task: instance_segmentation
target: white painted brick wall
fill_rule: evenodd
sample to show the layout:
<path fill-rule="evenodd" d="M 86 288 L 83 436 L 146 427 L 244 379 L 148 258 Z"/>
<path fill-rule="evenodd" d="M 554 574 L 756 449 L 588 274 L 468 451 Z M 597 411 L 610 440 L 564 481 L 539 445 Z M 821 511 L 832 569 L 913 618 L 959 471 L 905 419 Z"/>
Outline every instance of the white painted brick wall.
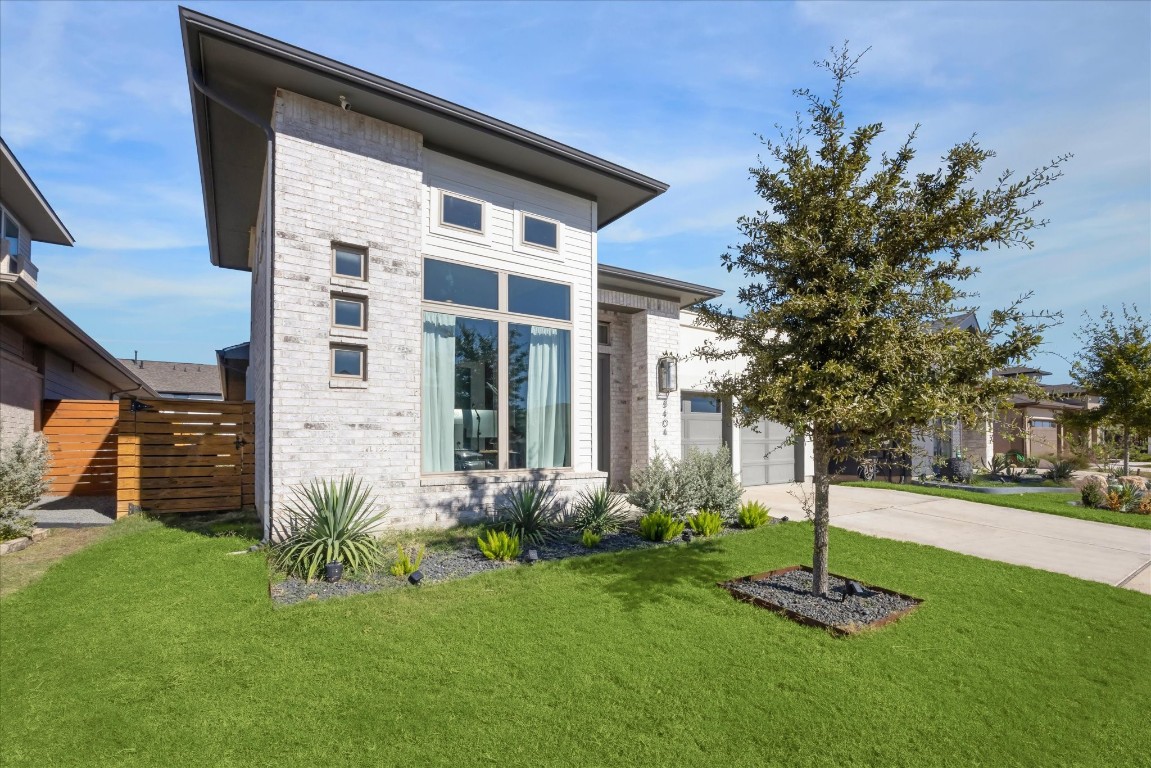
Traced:
<path fill-rule="evenodd" d="M 644 310 L 632 316 L 631 324 L 632 376 L 633 395 L 632 408 L 632 467 L 645 466 L 657 452 L 676 458 L 681 457 L 682 447 L 681 399 L 678 391 L 665 395 L 658 394 L 657 360 L 666 353 L 673 355 L 678 353 L 679 311 L 675 303 L 665 302 L 666 306 Z"/>

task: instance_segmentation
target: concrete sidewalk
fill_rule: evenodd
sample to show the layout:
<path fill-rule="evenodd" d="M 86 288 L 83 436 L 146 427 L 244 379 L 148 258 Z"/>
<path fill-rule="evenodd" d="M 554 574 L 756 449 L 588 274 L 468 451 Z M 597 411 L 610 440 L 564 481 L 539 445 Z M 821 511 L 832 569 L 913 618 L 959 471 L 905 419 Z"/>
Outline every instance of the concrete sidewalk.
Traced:
<path fill-rule="evenodd" d="M 1151 531 L 953 499 L 941 498 L 899 491 L 841 486 L 831 487 L 831 525 L 879 537 L 926 544 L 970 555 L 1071 575 L 1151 594 Z M 801 520 L 805 517 L 798 496 L 813 494 L 811 485 L 781 484 L 746 488 L 744 498 L 761 501 L 770 507 L 772 516 Z"/>

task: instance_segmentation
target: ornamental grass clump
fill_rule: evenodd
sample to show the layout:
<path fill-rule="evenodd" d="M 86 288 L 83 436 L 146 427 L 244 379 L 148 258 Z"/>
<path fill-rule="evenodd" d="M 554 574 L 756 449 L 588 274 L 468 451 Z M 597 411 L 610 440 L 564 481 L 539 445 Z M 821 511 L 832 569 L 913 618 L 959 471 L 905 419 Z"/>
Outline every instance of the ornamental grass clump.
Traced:
<path fill-rule="evenodd" d="M 737 518 L 737 522 L 741 528 L 750 529 L 757 528 L 767 523 L 769 516 L 769 508 L 759 501 L 749 501 L 741 505 L 738 511 Z"/>
<path fill-rule="evenodd" d="M 477 545 L 482 554 L 489 559 L 499 561 L 509 561 L 517 559 L 521 552 L 520 538 L 516 535 L 510 534 L 502 530 L 490 529 L 477 538 Z"/>
<path fill-rule="evenodd" d="M 575 502 L 572 522 L 575 528 L 585 531 L 590 531 L 600 536 L 619 531 L 627 519 L 625 504 L 620 496 L 611 492 L 605 484 L 594 488 L 587 487 L 580 492 Z"/>
<path fill-rule="evenodd" d="M 705 537 L 716 535 L 723 529 L 723 517 L 718 513 L 709 511 L 705 509 L 701 509 L 696 514 L 689 517 L 687 523 L 694 534 Z"/>
<path fill-rule="evenodd" d="M 657 542 L 666 542 L 680 535 L 685 527 L 685 523 L 677 520 L 672 516 L 657 509 L 641 517 L 639 521 L 639 535 L 646 540 Z"/>
<path fill-rule="evenodd" d="M 507 494 L 504 502 L 498 509 L 498 526 L 524 543 L 538 545 L 555 535 L 560 524 L 560 509 L 553 490 L 529 483 L 525 483 Z"/>
<path fill-rule="evenodd" d="M 317 479 L 306 485 L 293 488 L 293 499 L 287 503 L 288 519 L 286 537 L 271 550 L 274 565 L 290 574 L 310 581 L 323 571 L 327 563 L 340 562 L 349 575 L 367 574 L 380 565 L 383 555 L 379 541 L 372 533 L 389 511 L 387 507 L 376 512 L 376 501 L 369 486 L 351 474 L 336 480 L 324 481 Z"/>

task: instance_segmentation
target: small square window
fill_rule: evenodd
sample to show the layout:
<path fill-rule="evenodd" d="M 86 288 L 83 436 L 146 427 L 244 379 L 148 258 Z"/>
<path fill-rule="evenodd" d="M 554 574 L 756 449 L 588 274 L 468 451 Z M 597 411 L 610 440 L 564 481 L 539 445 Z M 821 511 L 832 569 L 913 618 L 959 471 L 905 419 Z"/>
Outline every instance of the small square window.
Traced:
<path fill-rule="evenodd" d="M 332 324 L 339 327 L 363 330 L 365 326 L 365 300 L 349 297 L 332 297 Z"/>
<path fill-rule="evenodd" d="M 611 342 L 610 335 L 610 323 L 606 322 L 600 321 L 597 328 L 598 340 L 598 345 L 610 346 Z"/>
<path fill-rule="evenodd" d="M 333 271 L 335 275 L 362 280 L 366 280 L 366 254 L 364 250 L 342 245 L 335 245 L 333 251 Z"/>
<path fill-rule="evenodd" d="M 332 368 L 331 372 L 334 377 L 345 378 L 364 379 L 364 367 L 365 349 L 357 347 L 332 347 Z"/>
<path fill-rule="evenodd" d="M 523 218 L 523 224 L 522 239 L 524 243 L 553 250 L 558 250 L 558 226 L 556 222 L 546 220 L 525 214 Z"/>
<path fill-rule="evenodd" d="M 445 193 L 441 197 L 441 224 L 458 227 L 476 232 L 483 233 L 483 206 L 480 202 Z"/>

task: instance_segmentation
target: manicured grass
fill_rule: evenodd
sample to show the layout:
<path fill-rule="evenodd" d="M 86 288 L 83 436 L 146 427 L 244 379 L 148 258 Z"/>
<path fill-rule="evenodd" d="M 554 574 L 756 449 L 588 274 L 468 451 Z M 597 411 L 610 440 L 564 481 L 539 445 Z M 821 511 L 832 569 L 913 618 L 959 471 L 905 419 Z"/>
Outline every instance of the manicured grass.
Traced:
<path fill-rule="evenodd" d="M 38 582 L 1 601 L 0 730 L 5 766 L 205 766 L 422 765 L 725 766 L 1146 765 L 1147 712 L 1151 711 L 1151 596 L 915 545 L 831 530 L 832 571 L 927 599 L 916 612 L 884 630 L 839 640 L 734 600 L 715 581 L 810 560 L 811 527 L 799 522 L 675 547 L 585 558 L 488 573 L 461 581 L 283 608 L 269 604 L 265 561 L 259 554 L 231 555 L 245 540 L 212 538 L 145 520 L 128 520 L 125 534 L 98 543 L 57 564 Z"/>
<path fill-rule="evenodd" d="M 988 494 L 952 489 L 939 488 L 909 484 L 897 484 L 880 481 L 850 481 L 842 485 L 902 491 L 924 495 L 958 499 L 996 506 L 1013 508 L 1135 528 L 1151 529 L 1151 516 L 1087 508 L 1068 503 L 1079 500 L 1079 495 L 1065 492 L 1011 494 L 1011 495 Z"/>

